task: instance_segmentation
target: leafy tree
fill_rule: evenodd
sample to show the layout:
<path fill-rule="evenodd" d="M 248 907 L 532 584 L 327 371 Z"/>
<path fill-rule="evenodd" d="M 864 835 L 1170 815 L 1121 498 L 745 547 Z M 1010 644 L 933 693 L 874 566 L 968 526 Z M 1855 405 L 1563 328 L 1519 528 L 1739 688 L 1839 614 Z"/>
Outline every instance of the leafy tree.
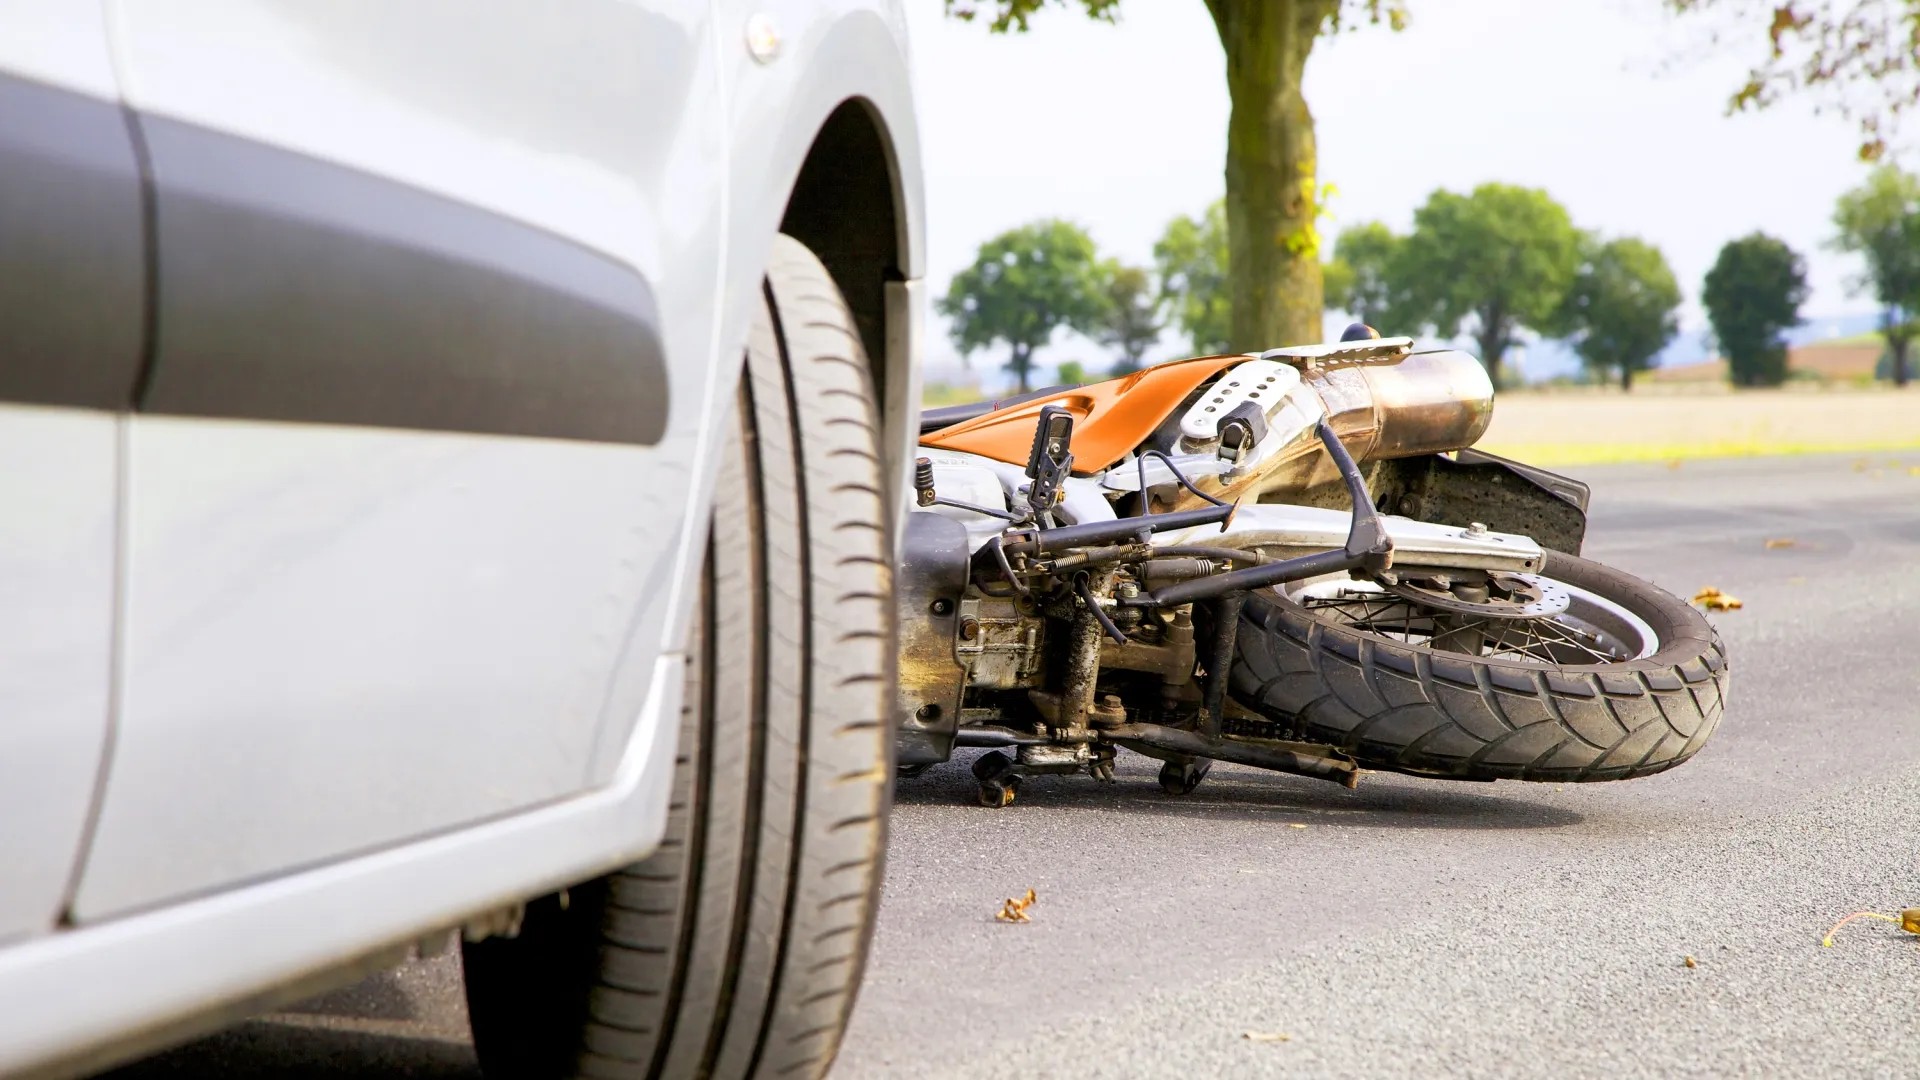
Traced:
<path fill-rule="evenodd" d="M 1404 241 L 1382 223 L 1370 222 L 1344 228 L 1336 239 L 1333 258 L 1325 270 L 1327 308 L 1343 311 L 1390 336 L 1397 332 L 1396 321 L 1406 301 L 1396 293 L 1395 261 L 1399 256 Z"/>
<path fill-rule="evenodd" d="M 1225 203 L 1216 201 L 1199 221 L 1184 214 L 1173 219 L 1153 248 L 1165 303 L 1170 307 L 1175 323 L 1189 336 L 1191 350 L 1197 355 L 1229 352 L 1232 339 L 1229 292 L 1227 288 L 1228 250 Z"/>
<path fill-rule="evenodd" d="M 1779 385 L 1786 377 L 1786 348 L 1780 335 L 1799 322 L 1798 309 L 1808 294 L 1803 260 L 1782 241 L 1757 232 L 1726 243 L 1706 276 L 1702 296 L 1716 340 L 1727 359 L 1733 384 L 1746 387 Z"/>
<path fill-rule="evenodd" d="M 1110 261 L 1101 268 L 1106 296 L 1106 316 L 1092 336 L 1098 342 L 1119 351 L 1122 360 L 1112 368 L 1112 375 L 1128 374 L 1140 369 L 1143 355 L 1158 339 L 1165 324 L 1160 316 L 1163 305 L 1161 296 L 1155 292 L 1148 271 Z"/>
<path fill-rule="evenodd" d="M 1407 22 L 1404 0 L 1205 0 L 1226 54 L 1226 77 L 1232 106 L 1229 118 L 1224 233 L 1230 238 L 1227 283 L 1229 330 L 1217 340 L 1242 350 L 1318 341 L 1322 335 L 1323 286 L 1318 225 L 1329 191 L 1318 183 L 1314 123 L 1302 92 L 1302 79 L 1311 50 L 1319 37 L 1362 20 L 1399 29 Z M 1026 31 L 1029 18 L 1047 4 L 1047 0 L 945 0 L 948 13 L 966 20 L 986 12 L 993 32 Z M 1053 0 L 1057 5 L 1078 7 L 1097 20 L 1114 21 L 1120 0 Z"/>
<path fill-rule="evenodd" d="M 1057 330 L 1066 327 L 1091 332 L 1098 327 L 1105 312 L 1105 299 L 1093 240 L 1077 225 L 1058 219 L 1045 219 L 1006 232 L 982 245 L 973 264 L 953 278 L 946 296 L 937 302 L 937 310 L 951 320 L 950 337 L 963 355 L 1003 342 L 1012 351 L 1007 367 L 1016 374 L 1021 392 L 1028 391 L 1033 351 L 1049 343 Z"/>
<path fill-rule="evenodd" d="M 1678 333 L 1677 309 L 1682 297 L 1671 268 L 1658 248 L 1634 238 L 1621 237 L 1593 247 L 1574 279 L 1560 323 L 1572 333 L 1572 345 L 1590 371 L 1603 376 L 1618 375 L 1622 390 L 1631 390 L 1633 374 L 1651 368 L 1652 360 Z"/>
<path fill-rule="evenodd" d="M 1920 180 L 1890 164 L 1875 169 L 1862 186 L 1840 196 L 1833 219 L 1838 232 L 1835 247 L 1864 255 L 1868 271 L 1856 286 L 1869 288 L 1883 306 L 1881 327 L 1891 356 L 1891 377 L 1897 386 L 1907 385 L 1909 369 L 1908 356 L 1910 342 L 1920 333 Z"/>
<path fill-rule="evenodd" d="M 1415 214 L 1414 228 L 1393 260 L 1393 274 L 1406 294 L 1410 324 L 1433 327 L 1441 336 L 1452 337 L 1466 329 L 1476 341 L 1490 376 L 1499 385 L 1502 359 L 1523 329 L 1553 333 L 1580 261 L 1583 240 L 1566 211 L 1543 190 L 1488 183 L 1465 196 L 1438 189 Z"/>
<path fill-rule="evenodd" d="M 1076 360 L 1069 360 L 1059 364 L 1056 369 L 1056 377 L 1059 383 L 1069 385 L 1085 384 L 1089 379 L 1084 365 Z"/>
<path fill-rule="evenodd" d="M 1750 71 L 1747 80 L 1729 99 L 1729 112 L 1765 108 L 1794 93 L 1813 93 L 1859 123 L 1862 141 L 1859 152 L 1863 160 L 1878 160 L 1905 112 L 1920 102 L 1920 0 L 1797 0 L 1760 4 L 1744 0 L 1666 0 L 1669 7 L 1682 13 L 1732 9 L 1736 20 L 1759 15 L 1764 21 L 1766 59 Z M 1856 89 L 1863 83 L 1872 89 L 1863 95 Z"/>

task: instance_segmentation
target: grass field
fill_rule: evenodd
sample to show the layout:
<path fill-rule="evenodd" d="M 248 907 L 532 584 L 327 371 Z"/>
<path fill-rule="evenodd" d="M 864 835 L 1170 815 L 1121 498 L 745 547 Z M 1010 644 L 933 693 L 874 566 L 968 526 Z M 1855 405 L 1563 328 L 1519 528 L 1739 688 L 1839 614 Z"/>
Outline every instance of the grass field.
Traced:
<path fill-rule="evenodd" d="M 1732 391 L 1720 385 L 1692 386 L 1648 385 L 1626 394 L 1610 389 L 1506 391 L 1498 396 L 1491 428 L 1478 445 L 1489 451 L 1548 466 L 1827 452 L 1868 452 L 1920 450 L 1920 385 L 1904 391 L 1876 388 L 1798 386 L 1780 390 Z M 979 400 L 977 387 L 939 384 L 928 386 L 924 407 Z"/>
<path fill-rule="evenodd" d="M 1920 388 L 1905 391 L 1840 389 L 1681 393 L 1579 393 L 1505 392 L 1497 398 L 1492 426 L 1478 445 L 1488 451 L 1543 465 L 1559 465 L 1826 452 L 1864 452 L 1920 449 Z"/>

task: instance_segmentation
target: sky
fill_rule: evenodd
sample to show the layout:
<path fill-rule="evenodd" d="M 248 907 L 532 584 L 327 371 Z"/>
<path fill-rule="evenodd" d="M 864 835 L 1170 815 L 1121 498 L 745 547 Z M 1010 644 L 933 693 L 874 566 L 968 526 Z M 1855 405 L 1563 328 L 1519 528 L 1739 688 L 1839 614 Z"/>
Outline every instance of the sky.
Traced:
<path fill-rule="evenodd" d="M 1568 208 L 1576 224 L 1609 235 L 1637 235 L 1663 249 L 1685 293 L 1682 331 L 1703 330 L 1699 283 L 1725 241 L 1758 229 L 1784 239 L 1806 258 L 1812 292 L 1802 313 L 1821 319 L 1871 312 L 1873 302 L 1848 292 L 1859 261 L 1828 249 L 1833 200 L 1864 177 L 1855 125 L 1806 101 L 1729 117 L 1724 104 L 1765 46 L 1764 26 L 1723 17 L 1666 15 L 1660 0 L 1410 0 L 1411 23 L 1403 33 L 1368 27 L 1321 40 L 1309 61 L 1304 91 L 1317 123 L 1321 180 L 1337 186 L 1325 232 L 1372 219 L 1406 231 L 1415 208 L 1436 188 L 1464 191 L 1489 180 L 1544 188 Z M 1085 227 L 1104 252 L 1143 266 L 1169 218 L 1199 213 L 1222 194 L 1228 100 L 1219 41 L 1201 0 L 1123 0 L 1119 25 L 1099 24 L 1064 6 L 1035 15 L 1029 34 L 1000 36 L 941 15 L 941 0 L 907 0 L 928 203 L 929 287 L 937 297 L 987 238 L 1029 220 L 1059 215 Z M 1097 371 L 1111 363 L 1099 346 L 1065 332 L 1036 363 L 1078 359 Z M 929 380 L 958 375 L 959 358 L 937 316 L 929 339 Z M 972 363 L 992 387 L 1005 354 L 977 353 Z M 1154 359 L 1184 354 L 1185 342 L 1170 334 Z"/>

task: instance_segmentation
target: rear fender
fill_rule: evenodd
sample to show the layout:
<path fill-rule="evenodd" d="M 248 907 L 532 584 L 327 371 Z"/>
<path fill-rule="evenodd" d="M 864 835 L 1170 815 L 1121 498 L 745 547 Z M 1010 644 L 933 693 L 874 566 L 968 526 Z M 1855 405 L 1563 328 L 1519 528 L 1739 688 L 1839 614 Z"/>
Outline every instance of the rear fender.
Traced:
<path fill-rule="evenodd" d="M 1494 531 L 1529 536 L 1544 548 L 1579 555 L 1586 530 L 1590 489 L 1582 482 L 1479 450 L 1468 449 L 1451 456 L 1439 454 L 1380 462 L 1369 481 L 1377 506 L 1382 511 L 1436 524 L 1463 527 L 1478 521 Z"/>

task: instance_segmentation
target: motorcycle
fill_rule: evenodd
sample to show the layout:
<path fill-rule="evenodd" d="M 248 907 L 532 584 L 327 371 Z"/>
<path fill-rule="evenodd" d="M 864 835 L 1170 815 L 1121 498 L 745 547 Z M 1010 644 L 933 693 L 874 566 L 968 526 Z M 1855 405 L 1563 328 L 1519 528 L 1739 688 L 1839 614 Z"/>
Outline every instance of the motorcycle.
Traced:
<path fill-rule="evenodd" d="M 1026 776 L 1083 772 L 1111 782 L 1117 747 L 1161 759 L 1160 784 L 1171 795 L 1191 792 L 1217 760 L 1355 785 L 1365 769 L 1465 781 L 1593 782 L 1646 776 L 1689 760 L 1723 716 L 1729 677 L 1726 649 L 1702 613 L 1652 584 L 1581 557 L 1589 490 L 1578 481 L 1473 449 L 1492 417 L 1494 390 L 1480 362 L 1457 350 L 1424 351 L 1356 324 L 1338 343 L 1174 361 L 1101 383 L 924 412 L 898 585 L 900 640 L 896 741 L 898 769 L 911 776 L 967 747 L 993 748 L 972 766 L 983 806 L 1010 805 Z"/>

